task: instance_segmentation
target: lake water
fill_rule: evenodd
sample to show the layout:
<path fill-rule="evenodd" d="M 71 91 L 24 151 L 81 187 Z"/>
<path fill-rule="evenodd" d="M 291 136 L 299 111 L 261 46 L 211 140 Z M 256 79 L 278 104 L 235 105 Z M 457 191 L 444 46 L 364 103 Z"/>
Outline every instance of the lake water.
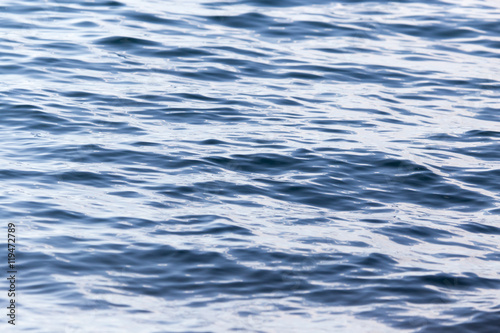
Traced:
<path fill-rule="evenodd" d="M 500 2 L 483 0 L 426 1 L 232 0 L 163 1 L 155 0 L 3 0 L 0 18 L 0 215 L 5 237 L 8 223 L 15 223 L 18 262 L 16 327 L 7 324 L 7 273 L 1 274 L 2 332 L 332 332 L 498 332 L 500 318 Z M 6 268 L 7 248 L 1 255 Z"/>

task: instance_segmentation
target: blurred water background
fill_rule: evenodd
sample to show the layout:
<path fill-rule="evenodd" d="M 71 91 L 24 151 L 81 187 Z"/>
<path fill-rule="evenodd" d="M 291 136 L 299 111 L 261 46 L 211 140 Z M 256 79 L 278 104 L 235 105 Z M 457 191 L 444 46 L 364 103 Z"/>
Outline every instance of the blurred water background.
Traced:
<path fill-rule="evenodd" d="M 500 2 L 492 0 L 331 1 L 327 0 L 171 0 L 6 0 L 0 4 L 0 214 L 3 226 L 15 222 L 20 263 L 17 326 L 11 328 L 3 314 L 3 332 L 497 332 L 500 325 L 500 204 Z M 7 281 L 2 278 L 1 304 L 7 305 Z"/>

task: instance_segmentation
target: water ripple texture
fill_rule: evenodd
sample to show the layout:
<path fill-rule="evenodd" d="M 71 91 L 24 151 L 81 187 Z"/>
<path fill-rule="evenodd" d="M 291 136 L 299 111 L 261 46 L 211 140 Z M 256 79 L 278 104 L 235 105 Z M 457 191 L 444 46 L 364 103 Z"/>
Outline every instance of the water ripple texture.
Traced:
<path fill-rule="evenodd" d="M 19 264 L 18 324 L 14 328 L 2 319 L 3 332 L 426 332 L 497 332 L 500 325 L 500 2 L 493 0 L 370 1 L 324 0 L 117 0 L 6 0 L 1 4 L 0 27 L 0 215 L 4 230 L 9 222 L 17 225 Z M 7 282 L 3 279 L 2 306 L 7 305 Z"/>

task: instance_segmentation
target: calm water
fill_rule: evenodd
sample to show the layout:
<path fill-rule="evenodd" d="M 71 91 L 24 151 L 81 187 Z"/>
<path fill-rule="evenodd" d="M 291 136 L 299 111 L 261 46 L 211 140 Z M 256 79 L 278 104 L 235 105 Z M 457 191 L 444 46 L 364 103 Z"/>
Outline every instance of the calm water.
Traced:
<path fill-rule="evenodd" d="M 8 325 L 4 309 L 1 325 L 4 332 L 499 332 L 500 308 L 500 3 L 495 0 L 404 1 L 254 0 L 118 0 L 3 0 L 0 17 L 0 214 L 5 238 L 7 222 L 15 222 L 19 257 L 17 326 Z M 2 273 L 0 301 L 6 307 L 6 273 Z M 6 249 L 1 255 L 6 268 Z"/>

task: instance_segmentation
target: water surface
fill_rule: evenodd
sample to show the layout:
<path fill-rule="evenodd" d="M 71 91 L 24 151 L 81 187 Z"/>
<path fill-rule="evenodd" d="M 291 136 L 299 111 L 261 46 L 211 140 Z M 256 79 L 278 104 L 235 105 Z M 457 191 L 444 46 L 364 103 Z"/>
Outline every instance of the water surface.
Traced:
<path fill-rule="evenodd" d="M 496 332 L 500 322 L 500 225 L 500 102 L 500 6 L 497 1 L 383 1 L 275 0 L 181 1 L 34 0 L 3 2 L 0 19 L 0 140 L 0 214 L 4 223 L 16 222 L 20 257 L 17 331 L 56 332 Z"/>

